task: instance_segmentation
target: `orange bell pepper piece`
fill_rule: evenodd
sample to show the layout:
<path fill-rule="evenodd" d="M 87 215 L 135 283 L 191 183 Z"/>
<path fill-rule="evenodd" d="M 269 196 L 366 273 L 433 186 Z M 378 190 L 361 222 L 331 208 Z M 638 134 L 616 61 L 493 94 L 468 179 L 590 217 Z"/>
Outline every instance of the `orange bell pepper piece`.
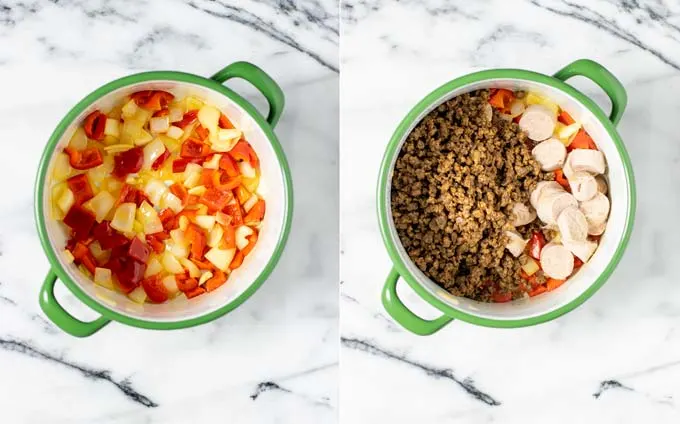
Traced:
<path fill-rule="evenodd" d="M 227 281 L 227 276 L 220 270 L 215 270 L 213 277 L 207 280 L 204 286 L 207 292 L 213 291 L 222 285 Z"/>
<path fill-rule="evenodd" d="M 229 266 L 229 270 L 234 270 L 238 268 L 242 265 L 244 259 L 244 255 L 241 251 L 237 251 Z"/>
<path fill-rule="evenodd" d="M 598 150 L 596 145 L 593 140 L 585 130 L 582 127 L 577 133 L 571 143 L 567 146 L 567 150 L 570 152 L 575 149 L 587 149 Z"/>
<path fill-rule="evenodd" d="M 253 249 L 258 239 L 258 234 L 259 233 L 255 232 L 247 238 L 249 242 L 247 246 L 242 250 L 244 256 L 248 255 Z"/>
<path fill-rule="evenodd" d="M 565 125 L 570 125 L 576 122 L 574 120 L 566 111 L 562 110 L 561 110 L 557 118 L 559 122 Z"/>
<path fill-rule="evenodd" d="M 546 287 L 547 291 L 551 291 L 557 288 L 563 284 L 564 284 L 566 280 L 560 280 L 549 278 L 546 283 Z"/>
<path fill-rule="evenodd" d="M 265 202 L 263 199 L 259 199 L 246 215 L 243 220 L 246 225 L 258 224 L 257 223 L 261 222 L 265 214 Z"/>
<path fill-rule="evenodd" d="M 554 171 L 555 179 L 555 181 L 563 187 L 566 191 L 570 192 L 571 190 L 569 183 L 566 177 L 565 177 L 562 169 L 558 169 Z"/>
<path fill-rule="evenodd" d="M 192 290 L 185 292 L 186 297 L 189 299 L 190 299 L 203 294 L 206 293 L 206 290 L 202 287 L 199 286 Z"/>
<path fill-rule="evenodd" d="M 509 90 L 505 89 L 499 89 L 490 97 L 489 102 L 494 108 L 504 111 L 509 109 L 510 105 L 515 97 L 513 92 Z"/>

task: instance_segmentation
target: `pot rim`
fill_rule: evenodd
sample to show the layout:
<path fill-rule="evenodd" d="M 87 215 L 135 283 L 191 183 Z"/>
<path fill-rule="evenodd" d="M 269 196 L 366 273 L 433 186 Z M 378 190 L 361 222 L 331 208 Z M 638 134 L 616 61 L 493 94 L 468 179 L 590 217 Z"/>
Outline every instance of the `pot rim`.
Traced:
<path fill-rule="evenodd" d="M 535 325 L 552 320 L 567 313 L 579 306 L 594 294 L 609 278 L 620 261 L 629 241 L 631 235 L 635 216 L 636 192 L 634 177 L 629 155 L 613 123 L 593 100 L 565 82 L 555 77 L 528 70 L 507 68 L 478 71 L 452 80 L 440 86 L 418 102 L 401 121 L 395 130 L 388 144 L 381 164 L 377 189 L 378 220 L 383 241 L 396 271 L 420 297 L 449 317 L 458 319 L 476 325 L 501 328 L 511 328 Z M 407 136 L 416 120 L 426 111 L 443 100 L 450 92 L 470 84 L 487 81 L 491 83 L 500 79 L 511 79 L 548 85 L 571 96 L 589 110 L 603 126 L 615 145 L 624 169 L 628 199 L 623 234 L 609 262 L 596 280 L 576 298 L 558 308 L 536 316 L 518 319 L 498 319 L 483 317 L 457 309 L 430 292 L 409 270 L 397 247 L 398 237 L 390 231 L 391 214 L 388 207 L 386 190 L 390 190 L 391 175 L 395 156 L 399 153 L 403 139 Z"/>
<path fill-rule="evenodd" d="M 51 270 L 79 300 L 106 318 L 134 327 L 159 330 L 166 330 L 186 328 L 206 323 L 221 317 L 239 306 L 255 293 L 269 276 L 280 259 L 291 228 L 293 204 L 292 179 L 289 165 L 280 143 L 270 125 L 255 107 L 237 93 L 214 80 L 197 75 L 178 71 L 151 71 L 129 75 L 110 82 L 98 88 L 79 101 L 61 120 L 51 135 L 40 159 L 34 191 L 34 213 L 41 245 L 51 266 Z M 153 321 L 131 317 L 110 309 L 84 292 L 77 283 L 70 278 L 65 270 L 57 252 L 53 250 L 48 237 L 43 199 L 49 163 L 64 132 L 80 114 L 98 100 L 111 92 L 127 86 L 145 82 L 162 82 L 166 81 L 199 85 L 217 92 L 227 97 L 243 109 L 259 125 L 272 147 L 281 169 L 284 190 L 283 225 L 271 257 L 260 273 L 244 292 L 230 302 L 215 310 L 200 316 L 176 321 Z"/>

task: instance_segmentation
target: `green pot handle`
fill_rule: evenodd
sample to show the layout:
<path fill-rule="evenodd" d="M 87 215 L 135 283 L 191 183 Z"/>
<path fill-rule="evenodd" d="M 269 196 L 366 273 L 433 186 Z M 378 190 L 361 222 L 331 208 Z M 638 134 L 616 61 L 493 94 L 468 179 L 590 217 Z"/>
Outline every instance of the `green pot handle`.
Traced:
<path fill-rule="evenodd" d="M 268 102 L 269 108 L 269 112 L 266 120 L 273 129 L 278 121 L 284 108 L 285 98 L 282 90 L 278 84 L 266 73 L 258 67 L 248 62 L 241 61 L 230 64 L 212 76 L 211 79 L 221 84 L 232 78 L 240 78 L 245 80 L 250 83 L 261 92 Z"/>
<path fill-rule="evenodd" d="M 68 313 L 58 302 L 54 295 L 54 288 L 57 276 L 51 269 L 47 274 L 40 293 L 40 305 L 43 311 L 51 321 L 63 330 L 71 335 L 78 337 L 87 337 L 97 332 L 111 321 L 104 317 L 100 317 L 93 321 L 89 322 L 84 322 L 79 320 Z"/>
<path fill-rule="evenodd" d="M 402 326 L 413 333 L 420 335 L 430 335 L 438 331 L 451 322 L 454 319 L 445 315 L 439 318 L 432 320 L 426 320 L 417 316 L 402 303 L 397 294 L 396 286 L 400 276 L 394 267 L 387 278 L 384 285 L 382 293 L 382 302 L 384 307 L 391 317 Z"/>
<path fill-rule="evenodd" d="M 607 95 L 610 99 L 612 105 L 612 109 L 609 118 L 612 123 L 616 126 L 620 120 L 627 104 L 627 95 L 623 85 L 612 73 L 603 66 L 596 62 L 588 59 L 580 59 L 566 66 L 553 75 L 555 78 L 564 81 L 574 76 L 583 76 L 589 79 L 599 86 Z"/>

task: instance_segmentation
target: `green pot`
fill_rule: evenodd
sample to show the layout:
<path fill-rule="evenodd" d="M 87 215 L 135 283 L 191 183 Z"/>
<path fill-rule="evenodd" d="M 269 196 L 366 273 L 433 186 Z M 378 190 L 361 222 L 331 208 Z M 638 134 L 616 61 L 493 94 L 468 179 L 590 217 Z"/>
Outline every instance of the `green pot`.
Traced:
<path fill-rule="evenodd" d="M 476 72 L 448 82 L 435 90 L 418 103 L 399 124 L 388 145 L 380 170 L 377 193 L 379 222 L 383 239 L 393 265 L 382 290 L 382 302 L 388 313 L 405 328 L 419 335 L 433 334 L 455 319 L 483 326 L 510 328 L 534 325 L 554 319 L 574 309 L 594 294 L 608 279 L 621 259 L 630 237 L 634 220 L 636 199 L 634 179 L 630 159 L 616 128 L 626 106 L 627 97 L 623 86 L 611 73 L 598 63 L 583 59 L 570 64 L 551 76 L 525 70 L 511 69 L 499 69 Z M 607 159 L 611 209 L 609 220 L 597 251 L 578 273 L 554 291 L 530 298 L 500 304 L 484 303 L 451 295 L 423 274 L 407 255 L 399 239 L 392 219 L 390 203 L 391 180 L 396 159 L 408 134 L 429 112 L 448 99 L 473 90 L 492 87 L 537 92 L 553 100 L 585 127 Z M 399 299 L 395 288 L 400 277 L 427 302 L 442 312 L 442 316 L 432 320 L 422 319 L 409 310 Z M 611 98 L 612 110 L 609 118 L 589 97 L 564 82 L 574 76 L 583 76 L 595 82 Z"/>
<path fill-rule="evenodd" d="M 69 334 L 80 337 L 90 336 L 113 320 L 135 327 L 164 330 L 184 328 L 209 322 L 233 310 L 250 297 L 265 281 L 279 260 L 289 233 L 292 217 L 292 185 L 289 167 L 282 148 L 273 131 L 283 110 L 284 96 L 281 89 L 272 78 L 259 68 L 247 62 L 236 62 L 222 69 L 210 78 L 180 72 L 158 71 L 135 74 L 108 83 L 84 98 L 62 119 L 48 141 L 40 162 L 35 189 L 35 217 L 41 243 L 51 265 L 40 292 L 40 304 L 47 317 Z M 233 272 L 228 283 L 211 293 L 189 300 L 182 297 L 165 304 L 136 304 L 122 294 L 100 287 L 87 278 L 72 264 L 66 264 L 62 253 L 67 237 L 62 226 L 50 218 L 49 191 L 54 183 L 51 178 L 55 155 L 66 145 L 85 116 L 96 109 L 107 110 L 119 102 L 122 97 L 136 91 L 158 89 L 170 91 L 177 96 L 195 95 L 220 108 L 241 129 L 260 157 L 262 172 L 260 190 L 267 201 L 267 211 L 257 245 L 240 268 Z M 87 322 L 76 319 L 63 309 L 54 297 L 54 288 L 57 278 L 81 301 L 100 314 L 100 318 Z M 270 105 L 266 120 L 246 99 L 221 84 L 233 78 L 243 78 L 260 91 Z"/>

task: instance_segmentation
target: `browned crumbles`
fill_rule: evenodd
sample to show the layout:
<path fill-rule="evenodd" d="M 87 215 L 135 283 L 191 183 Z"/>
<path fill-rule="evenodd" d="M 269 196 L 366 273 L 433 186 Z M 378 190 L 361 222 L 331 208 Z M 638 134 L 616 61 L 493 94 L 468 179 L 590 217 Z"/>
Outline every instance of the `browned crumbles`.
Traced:
<path fill-rule="evenodd" d="M 528 205 L 529 195 L 538 181 L 551 178 L 551 174 L 542 172 L 539 165 L 531 156 L 532 143 L 522 132 L 517 124 L 504 119 L 488 105 L 489 90 L 481 90 L 458 96 L 441 104 L 421 121 L 408 136 L 397 159 L 392 180 L 391 205 L 394 222 L 402 244 L 409 256 L 426 275 L 453 294 L 483 301 L 490 301 L 493 293 L 499 291 L 512 293 L 514 298 L 522 296 L 519 273 L 520 262 L 504 248 L 507 241 L 504 230 L 513 228 L 510 224 L 512 207 L 517 201 Z M 537 227 L 535 223 L 517 229 L 526 239 Z"/>

